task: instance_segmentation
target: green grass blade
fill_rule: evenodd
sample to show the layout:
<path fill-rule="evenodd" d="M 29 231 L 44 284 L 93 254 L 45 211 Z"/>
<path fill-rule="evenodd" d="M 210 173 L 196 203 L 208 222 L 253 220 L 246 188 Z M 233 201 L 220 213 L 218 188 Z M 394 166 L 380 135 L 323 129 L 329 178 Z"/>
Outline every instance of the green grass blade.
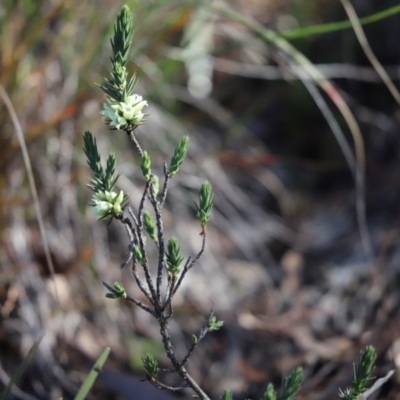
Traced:
<path fill-rule="evenodd" d="M 24 371 L 36 352 L 39 345 L 42 340 L 44 335 L 42 335 L 42 336 L 38 338 L 29 351 L 27 355 L 24 359 L 23 361 L 18 368 L 15 374 L 13 375 L 8 384 L 0 396 L 0 400 L 7 400 L 8 397 L 11 391 L 13 385 L 17 382 Z"/>
<path fill-rule="evenodd" d="M 348 163 L 354 176 L 356 195 L 356 212 L 361 242 L 367 256 L 372 259 L 374 257 L 373 253 L 372 242 L 368 227 L 366 216 L 365 195 L 365 150 L 364 141 L 361 130 L 355 117 L 345 100 L 332 82 L 328 80 L 304 54 L 299 51 L 287 40 L 279 34 L 254 20 L 245 16 L 234 10 L 214 3 L 207 7 L 228 18 L 243 24 L 257 34 L 265 41 L 271 43 L 279 50 L 286 54 L 307 73 L 312 80 L 323 90 L 335 105 L 344 119 L 352 135 L 354 143 L 356 163 L 356 168 L 354 169 L 352 163 Z"/>
<path fill-rule="evenodd" d="M 350 20 L 346 20 L 342 21 L 318 25 L 281 32 L 281 36 L 289 40 L 319 35 L 341 30 L 353 28 Z M 363 18 L 360 18 L 359 21 L 361 25 L 365 25 L 373 23 L 382 20 L 400 13 L 400 4 L 371 15 Z"/>
<path fill-rule="evenodd" d="M 107 347 L 101 354 L 92 368 L 90 372 L 80 388 L 74 399 L 75 400 L 84 400 L 88 394 L 96 379 L 101 369 L 106 361 L 108 357 L 111 349 Z"/>

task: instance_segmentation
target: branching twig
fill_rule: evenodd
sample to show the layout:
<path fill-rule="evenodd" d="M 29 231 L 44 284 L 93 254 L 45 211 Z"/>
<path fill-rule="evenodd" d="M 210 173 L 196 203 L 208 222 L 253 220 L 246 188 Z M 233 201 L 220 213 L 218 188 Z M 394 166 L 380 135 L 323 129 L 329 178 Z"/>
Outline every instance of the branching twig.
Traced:
<path fill-rule="evenodd" d="M 133 302 L 135 304 L 156 318 L 157 318 L 157 316 L 155 312 L 151 309 L 145 305 L 141 302 L 129 296 L 125 296 L 126 300 Z M 109 292 L 113 293 L 117 296 L 118 296 L 118 292 L 111 286 L 109 285 L 105 282 L 103 282 L 103 284 L 109 291 Z"/>
<path fill-rule="evenodd" d="M 164 238 L 163 225 L 160 204 L 157 200 L 154 192 L 153 185 L 150 185 L 150 198 L 154 211 L 156 218 L 157 231 L 158 239 L 158 248 L 159 256 L 157 274 L 156 288 L 157 294 L 157 298 L 161 304 L 161 291 L 163 271 L 164 265 L 165 251 Z M 149 180 L 152 181 L 152 178 Z"/>
<path fill-rule="evenodd" d="M 133 212 L 132 208 L 130 207 L 126 208 L 128 209 L 128 212 L 134 222 L 137 227 L 138 225 L 139 224 L 137 219 Z"/>
<path fill-rule="evenodd" d="M 211 319 L 214 315 L 214 310 L 212 309 L 206 323 L 201 329 L 196 337 L 196 340 L 192 340 L 192 344 L 188 351 L 186 355 L 182 360 L 181 362 L 181 366 L 184 366 L 190 357 L 193 352 L 196 348 L 202 339 L 205 337 L 209 330 L 209 324 Z"/>
<path fill-rule="evenodd" d="M 200 399 L 209 400 L 209 398 L 189 374 L 184 366 L 197 345 L 207 332 L 218 329 L 222 322 L 208 320 L 208 325 L 200 330 L 198 337 L 193 335 L 194 344 L 180 363 L 175 354 L 168 328 L 168 322 L 173 313 L 172 299 L 186 274 L 200 258 L 204 251 L 206 242 L 205 235 L 206 225 L 210 217 L 213 196 L 210 182 L 203 183 L 199 193 L 199 203 L 196 207 L 196 215 L 201 225 L 203 240 L 201 249 L 194 259 L 189 257 L 181 272 L 181 264 L 184 258 L 180 253 L 179 239 L 173 237 L 165 244 L 162 210 L 167 196 L 169 180 L 177 174 L 187 154 L 190 138 L 184 137 L 177 146 L 171 160 L 169 170 L 164 162 L 164 184 L 158 201 L 158 178 L 151 173 L 151 158 L 147 151 L 143 150 L 134 133 L 136 128 L 143 123 L 145 115 L 141 110 L 149 104 L 141 96 L 133 93 L 136 80 L 135 76 L 128 77 L 127 66 L 133 34 L 132 17 L 128 7 L 124 6 L 117 18 L 111 43 L 113 52 L 111 74 L 110 78 L 105 78 L 100 86 L 107 96 L 107 100 L 103 105 L 102 116 L 111 129 L 125 131 L 132 141 L 141 159 L 141 169 L 146 182 L 136 215 L 128 205 L 128 197 L 122 190 L 118 193 L 113 190 L 119 177 L 116 173 L 116 159 L 114 154 L 108 155 L 106 168 L 101 165 L 101 157 L 97 147 L 96 140 L 90 132 L 84 134 L 84 149 L 93 178 L 89 187 L 94 191 L 93 200 L 94 211 L 98 219 L 116 219 L 124 225 L 129 241 L 127 253 L 120 266 L 122 268 L 132 261 L 130 272 L 134 281 L 150 303 L 151 307 L 128 295 L 122 284 L 116 281 L 113 287 L 104 283 L 109 292 L 105 295 L 111 299 L 125 299 L 133 303 L 156 318 L 158 322 L 165 351 L 176 373 L 183 379 L 184 384 L 176 387 L 164 384 L 157 379 L 157 375 L 160 370 L 154 356 L 148 354 L 142 359 L 147 378 L 153 384 L 162 389 L 177 391 L 190 387 Z M 155 285 L 151 276 L 146 246 L 146 231 L 155 243 L 158 251 L 158 263 Z M 145 210 L 146 200 L 150 200 L 155 216 L 155 224 L 150 213 Z M 163 280 L 167 274 L 168 283 L 163 303 L 162 298 Z M 141 279 L 137 270 L 139 264 L 143 269 L 145 279 Z M 124 216 L 126 208 L 129 216 Z"/>
<path fill-rule="evenodd" d="M 153 300 L 153 304 L 158 307 L 159 303 L 157 294 L 150 274 L 148 262 L 147 253 L 145 247 L 143 231 L 143 217 L 145 200 L 148 194 L 150 186 L 150 180 L 146 184 L 142 198 L 140 203 L 138 217 L 138 226 L 137 226 L 139 245 L 140 249 L 143 259 L 143 265 L 142 265 L 145 275 L 146 280 Z"/>
<path fill-rule="evenodd" d="M 187 388 L 188 386 L 189 385 L 179 386 L 173 386 L 167 385 L 153 378 L 147 380 L 159 389 L 169 390 L 175 392 L 183 390 Z"/>
<path fill-rule="evenodd" d="M 176 285 L 173 291 L 172 297 L 175 293 L 176 293 L 184 278 L 186 274 L 196 263 L 200 258 L 204 252 L 206 244 L 206 234 L 203 234 L 202 246 L 199 252 L 193 260 L 189 261 L 189 258 L 187 261 L 184 267 Z"/>
<path fill-rule="evenodd" d="M 207 400 L 211 400 L 187 372 L 184 366 L 179 363 L 175 355 L 171 341 L 168 328 L 168 323 L 167 319 L 163 318 L 159 321 L 160 327 L 160 331 L 165 351 L 173 366 L 176 371 L 194 392 L 202 399 Z"/>
<path fill-rule="evenodd" d="M 134 260 L 132 266 L 132 267 L 130 270 L 131 274 L 139 288 L 142 292 L 148 299 L 153 306 L 154 306 L 153 300 L 151 295 L 149 291 L 145 288 L 142 282 L 137 274 L 137 266 Z"/>

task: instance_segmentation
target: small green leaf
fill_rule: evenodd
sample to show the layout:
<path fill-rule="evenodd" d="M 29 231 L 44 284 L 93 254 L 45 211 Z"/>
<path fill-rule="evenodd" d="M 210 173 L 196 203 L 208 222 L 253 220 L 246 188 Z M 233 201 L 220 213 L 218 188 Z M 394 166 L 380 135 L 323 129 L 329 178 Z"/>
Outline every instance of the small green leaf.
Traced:
<path fill-rule="evenodd" d="M 173 176 L 177 173 L 185 158 L 188 150 L 189 142 L 189 137 L 185 136 L 178 145 L 175 150 L 173 157 L 172 157 L 170 166 L 169 171 L 169 175 Z"/>
<path fill-rule="evenodd" d="M 167 249 L 168 247 L 166 258 L 167 262 L 168 270 L 172 275 L 176 275 L 178 274 L 180 270 L 180 266 L 183 260 L 183 257 L 181 257 L 180 252 L 180 247 L 178 239 L 176 237 L 172 237 L 168 242 Z"/>
<path fill-rule="evenodd" d="M 158 372 L 158 363 L 153 355 L 149 353 L 148 353 L 142 358 L 143 366 L 147 376 L 152 379 L 156 379 Z"/>
<path fill-rule="evenodd" d="M 219 320 L 214 316 L 212 316 L 209 321 L 208 324 L 208 330 L 211 332 L 217 331 L 223 326 L 224 322 Z"/>
<path fill-rule="evenodd" d="M 297 367 L 299 368 L 294 369 L 284 381 L 283 385 L 282 394 L 279 398 L 279 400 L 293 400 L 295 395 L 299 390 L 300 389 L 303 377 L 303 370 L 301 367 Z"/>
<path fill-rule="evenodd" d="M 105 175 L 104 176 L 104 182 L 105 190 L 111 192 L 113 189 L 118 178 L 118 175 L 115 179 L 114 177 L 116 166 L 116 158 L 114 153 L 110 153 L 107 159 Z"/>
<path fill-rule="evenodd" d="M 144 151 L 142 155 L 142 158 L 141 167 L 144 179 L 147 181 L 150 179 L 151 171 L 151 161 L 150 156 L 149 156 L 147 151 Z"/>
<path fill-rule="evenodd" d="M 221 400 L 233 400 L 233 397 L 231 391 L 227 390 L 225 390 L 221 398 Z"/>
<path fill-rule="evenodd" d="M 98 151 L 96 140 L 90 131 L 85 131 L 83 138 L 84 138 L 84 145 L 83 149 L 87 159 L 87 162 L 96 180 L 92 182 L 93 187 L 91 186 L 92 190 L 97 191 L 95 190 L 98 186 L 100 191 L 103 189 L 102 183 L 104 176 L 103 169 L 101 165 L 101 157 Z M 95 184 L 97 181 L 98 185 Z"/>
<path fill-rule="evenodd" d="M 157 236 L 158 234 L 156 226 L 153 218 L 150 213 L 146 210 L 143 215 L 144 219 L 144 225 L 147 232 L 152 240 L 156 242 L 158 241 L 158 237 Z"/>
<path fill-rule="evenodd" d="M 139 246 L 138 245 L 134 245 L 133 247 L 133 251 L 134 257 L 136 261 L 137 262 L 141 265 L 143 265 L 144 261 L 142 253 Z"/>
<path fill-rule="evenodd" d="M 158 176 L 154 175 L 153 174 L 152 184 L 155 196 L 157 196 L 159 192 L 159 180 Z"/>
<path fill-rule="evenodd" d="M 213 204 L 213 194 L 211 184 L 206 180 L 202 185 L 199 192 L 199 204 L 195 204 L 196 208 L 196 215 L 200 222 L 203 227 L 208 223 L 210 217 Z"/>
<path fill-rule="evenodd" d="M 339 389 L 339 400 L 355 400 L 366 391 L 367 388 L 372 379 L 370 375 L 371 375 L 376 359 L 376 351 L 374 347 L 369 344 L 360 354 L 358 365 L 354 365 L 354 375 L 352 385 L 350 388 L 346 388 L 345 390 Z"/>
<path fill-rule="evenodd" d="M 127 296 L 126 292 L 122 284 L 118 282 L 114 282 L 113 288 L 106 284 L 105 285 L 109 290 L 109 291 L 106 295 L 107 298 L 113 299 L 122 298 L 126 298 Z"/>
<path fill-rule="evenodd" d="M 263 395 L 263 400 L 277 400 L 277 395 L 276 391 L 274 387 L 270 382 L 267 386 L 265 391 Z"/>

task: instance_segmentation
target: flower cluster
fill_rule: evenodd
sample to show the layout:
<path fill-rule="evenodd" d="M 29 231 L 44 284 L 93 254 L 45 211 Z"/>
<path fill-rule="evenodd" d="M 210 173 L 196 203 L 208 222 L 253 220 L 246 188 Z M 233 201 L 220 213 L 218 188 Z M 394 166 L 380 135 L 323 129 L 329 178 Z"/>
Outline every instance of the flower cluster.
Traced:
<path fill-rule="evenodd" d="M 93 198 L 94 202 L 93 209 L 95 214 L 98 219 L 107 219 L 107 218 L 120 216 L 122 214 L 123 208 L 124 194 L 122 190 L 117 194 L 114 192 L 110 192 L 106 191 L 104 192 L 100 191 L 94 194 Z"/>
<path fill-rule="evenodd" d="M 147 101 L 143 100 L 141 96 L 136 94 L 134 94 L 126 97 L 124 102 L 120 102 L 108 97 L 107 102 L 103 103 L 103 109 L 101 113 L 110 127 L 122 130 L 129 128 L 134 128 L 143 123 L 145 115 L 142 111 L 143 107 L 148 105 Z"/>

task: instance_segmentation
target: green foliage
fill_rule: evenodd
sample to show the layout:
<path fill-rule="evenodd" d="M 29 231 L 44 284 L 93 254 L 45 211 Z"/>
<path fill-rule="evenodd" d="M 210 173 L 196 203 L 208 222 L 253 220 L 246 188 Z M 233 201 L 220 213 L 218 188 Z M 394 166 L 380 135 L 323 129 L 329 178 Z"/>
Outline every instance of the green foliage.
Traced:
<path fill-rule="evenodd" d="M 208 324 L 208 330 L 211 332 L 217 331 L 223 326 L 224 322 L 219 320 L 214 316 L 212 316 L 209 321 Z"/>
<path fill-rule="evenodd" d="M 320 35 L 336 31 L 352 28 L 352 24 L 350 20 L 345 20 L 336 22 L 328 23 L 301 28 L 297 28 L 292 30 L 286 31 L 280 33 L 283 37 L 290 40 Z M 400 13 L 400 5 L 396 5 L 376 13 L 359 19 L 360 25 L 365 25 L 373 23 L 390 17 Z"/>
<path fill-rule="evenodd" d="M 107 219 L 115 217 L 120 217 L 125 206 L 128 197 L 121 190 L 118 194 L 113 191 L 118 179 L 119 175 L 114 176 L 115 172 L 116 162 L 114 153 L 110 153 L 107 159 L 106 170 L 104 171 L 101 165 L 101 158 L 98 150 L 96 141 L 91 132 L 86 131 L 83 136 L 84 143 L 83 150 L 86 154 L 87 162 L 92 172 L 93 176 L 88 186 L 94 191 L 93 200 L 93 211 L 98 219 Z"/>
<path fill-rule="evenodd" d="M 294 400 L 296 394 L 300 389 L 303 377 L 303 370 L 300 366 L 291 372 L 288 377 L 284 379 L 282 390 L 280 395 L 278 397 L 277 391 L 271 383 L 268 384 L 265 391 L 263 395 L 263 400 Z"/>
<path fill-rule="evenodd" d="M 109 290 L 109 291 L 106 295 L 107 298 L 113 299 L 122 298 L 126 298 L 127 296 L 126 292 L 122 284 L 118 282 L 114 282 L 113 288 L 112 288 L 107 285 L 106 286 Z"/>
<path fill-rule="evenodd" d="M 173 176 L 177 173 L 180 167 L 184 161 L 188 150 L 189 144 L 189 137 L 185 136 L 180 142 L 176 148 L 173 157 L 172 157 L 170 166 L 169 171 L 169 175 Z"/>
<path fill-rule="evenodd" d="M 157 242 L 158 238 L 157 237 L 157 229 L 153 218 L 151 214 L 146 210 L 143 215 L 144 219 L 144 225 L 146 230 L 150 237 L 153 241 Z"/>
<path fill-rule="evenodd" d="M 134 245 L 133 248 L 133 252 L 135 260 L 141 265 L 143 265 L 144 262 L 142 253 L 139 246 L 138 245 Z"/>
<path fill-rule="evenodd" d="M 126 65 L 129 59 L 129 52 L 131 45 L 133 36 L 132 17 L 131 13 L 128 7 L 124 6 L 121 11 L 114 26 L 114 35 L 111 41 L 113 56 L 111 59 L 112 68 L 110 78 L 105 78 L 100 88 L 108 95 L 107 101 L 103 105 L 102 114 L 106 123 L 113 129 L 124 130 L 131 133 L 138 126 L 144 123 L 144 119 L 145 115 L 142 111 L 143 107 L 148 106 L 147 101 L 143 100 L 141 96 L 133 93 L 136 81 L 135 74 L 129 79 Z"/>
<path fill-rule="evenodd" d="M 129 53 L 133 37 L 132 15 L 128 7 L 124 6 L 121 10 L 114 26 L 114 35 L 111 41 L 113 55 L 111 59 L 112 67 L 111 77 L 108 79 L 104 79 L 103 83 L 100 87 L 110 98 L 118 102 L 124 102 L 126 98 L 132 94 L 135 85 L 136 79 L 134 75 L 128 80 L 128 75 L 126 69 L 126 65 L 130 57 Z"/>
<path fill-rule="evenodd" d="M 119 176 L 115 177 L 114 177 L 116 165 L 116 158 L 114 153 L 110 153 L 107 159 L 106 164 L 106 169 L 104 177 L 104 181 L 106 190 L 111 191 L 115 185 L 116 182 Z"/>
<path fill-rule="evenodd" d="M 167 260 L 168 270 L 172 275 L 177 275 L 180 271 L 180 266 L 183 260 L 183 258 L 180 254 L 180 247 L 178 239 L 176 237 L 172 237 L 168 242 L 167 248 L 168 246 L 168 248 L 166 260 Z"/>
<path fill-rule="evenodd" d="M 151 171 L 151 161 L 150 156 L 149 156 L 147 151 L 144 151 L 142 155 L 142 158 L 141 167 L 144 179 L 147 181 L 150 179 Z"/>
<path fill-rule="evenodd" d="M 233 400 L 233 397 L 231 391 L 227 390 L 225 390 L 221 398 L 221 400 Z"/>
<path fill-rule="evenodd" d="M 120 175 L 114 176 L 116 167 L 116 159 L 114 153 L 110 153 L 107 159 L 105 173 L 101 164 L 101 157 L 98 151 L 96 139 L 95 139 L 90 131 L 85 131 L 83 138 L 84 138 L 84 145 L 83 149 L 87 158 L 87 162 L 94 176 L 91 180 L 89 186 L 95 193 L 102 192 L 112 192 Z"/>
<path fill-rule="evenodd" d="M 281 397 L 280 395 L 279 400 L 290 400 L 294 399 L 295 394 L 298 392 L 301 386 L 302 381 L 303 377 L 303 370 L 301 367 L 297 367 L 299 368 L 294 369 L 284 381 Z"/>
<path fill-rule="evenodd" d="M 340 400 L 356 400 L 366 389 L 372 379 L 370 376 L 376 360 L 376 352 L 373 346 L 368 345 L 360 354 L 358 365 L 354 365 L 354 375 L 352 385 L 350 388 L 346 388 L 343 392 L 340 388 L 339 392 L 339 396 Z"/>
<path fill-rule="evenodd" d="M 144 369 L 148 378 L 150 379 L 154 379 L 157 377 L 158 371 L 158 363 L 153 355 L 149 353 L 147 353 L 142 359 Z"/>
<path fill-rule="evenodd" d="M 159 177 L 155 175 L 153 175 L 152 184 L 155 196 L 157 196 L 159 192 Z"/>
<path fill-rule="evenodd" d="M 171 387 L 156 380 L 159 369 L 155 356 L 148 353 L 141 359 L 147 376 L 156 386 L 172 390 L 180 390 L 185 387 L 190 387 L 199 399 L 209 399 L 202 390 L 190 377 L 185 368 L 185 364 L 192 352 L 207 333 L 219 330 L 224 324 L 212 314 L 198 335 L 192 335 L 192 345 L 186 356 L 182 360 L 174 354 L 174 349 L 168 329 L 168 321 L 173 315 L 172 299 L 186 273 L 203 254 L 206 236 L 205 226 L 209 221 L 213 205 L 213 191 L 210 183 L 206 181 L 202 185 L 199 192 L 199 202 L 196 206 L 196 215 L 202 225 L 203 245 L 197 255 L 189 260 L 178 280 L 170 278 L 179 274 L 183 260 L 178 239 L 174 237 L 169 240 L 165 250 L 161 210 L 167 196 L 169 178 L 174 176 L 179 170 L 187 155 L 190 138 L 184 137 L 177 146 L 171 159 L 169 169 L 164 171 L 164 183 L 160 202 L 154 195 L 159 193 L 159 178 L 152 175 L 151 160 L 147 151 L 143 151 L 133 131 L 139 125 L 144 122 L 143 107 L 147 106 L 147 102 L 133 92 L 136 80 L 135 76 L 129 77 L 127 66 L 133 35 L 132 17 L 129 8 L 124 6 L 118 16 L 114 28 L 114 35 L 111 41 L 113 55 L 111 59 L 111 77 L 105 78 L 101 87 L 108 97 L 103 109 L 102 113 L 110 127 L 125 130 L 134 141 L 136 148 L 141 156 L 141 169 L 147 184 L 136 217 L 131 209 L 129 215 L 123 218 L 125 196 L 122 191 L 118 194 L 113 190 L 118 178 L 115 174 L 116 162 L 114 154 L 108 156 L 105 172 L 102 167 L 96 141 L 90 132 L 84 132 L 84 150 L 94 177 L 89 185 L 94 192 L 95 212 L 99 218 L 118 217 L 119 221 L 125 225 L 130 241 L 127 260 L 132 258 L 143 267 L 137 268 L 135 263 L 131 271 L 147 302 L 143 303 L 126 294 L 124 287 L 116 281 L 113 286 L 105 285 L 109 291 L 105 296 L 113 299 L 125 298 L 155 317 L 159 324 L 165 350 L 176 372 L 185 382 L 183 386 Z M 376 355 L 373 347 L 369 346 L 361 353 L 358 366 L 354 368 L 354 379 L 351 388 L 339 392 L 340 400 L 355 400 L 364 392 L 369 381 Z M 307 60 L 276 33 L 243 18 L 236 12 L 236 20 L 246 24 L 267 41 L 272 42 L 285 53 L 292 55 L 299 65 L 305 65 L 314 81 L 319 81 L 320 75 L 314 72 L 313 66 Z M 296 368 L 284 380 L 280 394 L 271 383 L 266 388 L 262 400 L 294 400 L 300 388 L 303 377 L 303 368 Z M 156 243 L 159 235 L 161 241 L 156 245 L 159 252 L 159 263 L 157 267 L 157 277 L 153 281 L 154 269 L 150 269 L 145 244 L 146 237 L 141 226 L 141 214 L 145 230 Z M 144 210 L 146 201 L 150 201 L 157 221 L 157 226 L 151 214 Z M 168 286 L 165 291 L 164 271 L 165 261 L 168 269 Z M 232 393 L 227 389 L 222 396 L 222 400 L 232 400 Z M 233 16 L 232 12 L 219 10 L 224 14 Z M 218 6 L 212 5 L 210 6 L 218 12 Z"/>
<path fill-rule="evenodd" d="M 267 386 L 263 396 L 263 400 L 277 400 L 277 393 L 274 387 L 270 382 Z"/>
<path fill-rule="evenodd" d="M 127 348 L 129 355 L 129 364 L 133 371 L 139 373 L 143 373 L 143 367 L 142 356 L 149 352 L 153 354 L 157 358 L 163 356 L 164 352 L 163 346 L 161 342 L 155 338 L 154 339 L 138 336 L 134 334 L 127 338 Z"/>
<path fill-rule="evenodd" d="M 213 194 L 211 184 L 206 180 L 202 185 L 199 192 L 199 204 L 195 204 L 196 208 L 196 215 L 200 222 L 203 227 L 208 223 L 210 217 L 213 204 Z"/>
<path fill-rule="evenodd" d="M 102 185 L 103 178 L 104 174 L 103 173 L 103 169 L 101 165 L 101 157 L 98 151 L 96 140 L 90 131 L 85 131 L 83 138 L 84 138 L 84 145 L 83 149 L 87 159 L 88 164 L 94 176 L 95 180 L 91 186 L 92 190 L 96 191 L 101 190 L 106 190 Z"/>

